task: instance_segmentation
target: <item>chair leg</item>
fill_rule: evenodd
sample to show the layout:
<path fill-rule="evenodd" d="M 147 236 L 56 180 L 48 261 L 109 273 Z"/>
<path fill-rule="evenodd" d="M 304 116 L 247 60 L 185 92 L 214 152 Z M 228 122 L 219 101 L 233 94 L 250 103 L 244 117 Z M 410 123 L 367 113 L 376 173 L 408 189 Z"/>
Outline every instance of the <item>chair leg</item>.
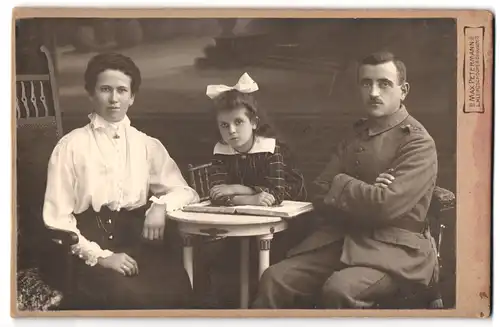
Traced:
<path fill-rule="evenodd" d="M 444 304 L 442 298 L 440 286 L 439 281 L 435 279 L 433 279 L 425 291 L 425 298 L 428 310 L 429 309 L 440 309 L 444 308 Z"/>
<path fill-rule="evenodd" d="M 439 299 L 432 300 L 429 305 L 429 309 L 442 309 L 444 308 L 444 304 L 442 299 L 441 298 L 437 298 Z"/>

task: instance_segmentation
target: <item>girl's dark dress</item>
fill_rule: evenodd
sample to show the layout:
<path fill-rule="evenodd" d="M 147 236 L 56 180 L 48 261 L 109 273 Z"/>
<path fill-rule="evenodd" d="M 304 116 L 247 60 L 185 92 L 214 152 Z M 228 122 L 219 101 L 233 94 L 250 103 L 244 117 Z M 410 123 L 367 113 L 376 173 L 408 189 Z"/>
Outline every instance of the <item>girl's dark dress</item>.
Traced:
<path fill-rule="evenodd" d="M 238 184 L 253 188 L 257 192 L 265 191 L 273 195 L 277 205 L 284 200 L 306 201 L 307 197 L 303 175 L 296 167 L 291 151 L 286 145 L 272 138 L 256 137 L 254 145 L 248 153 L 238 153 L 228 145 L 219 143 L 215 145 L 210 176 L 210 187 L 222 184 Z M 236 308 L 239 304 L 239 298 L 237 293 L 239 289 L 239 262 L 240 238 L 226 238 L 221 240 L 206 243 L 201 252 L 203 270 L 195 279 L 209 276 L 208 285 L 209 290 L 204 289 L 196 291 L 203 298 L 205 307 Z M 274 235 L 271 253 L 271 263 L 280 259 L 289 246 L 289 230 Z M 251 289 L 255 289 L 257 281 L 257 252 L 256 242 L 252 240 L 250 262 Z M 216 204 L 226 205 L 229 197 L 225 197 L 216 201 L 211 201 Z"/>
<path fill-rule="evenodd" d="M 265 191 L 273 195 L 276 200 L 275 204 L 279 204 L 284 200 L 288 200 L 305 201 L 307 196 L 304 184 L 304 180 L 301 172 L 297 169 L 291 152 L 286 145 L 272 138 L 257 137 L 253 146 L 249 153 L 238 153 L 228 145 L 218 143 L 214 150 L 214 156 L 212 162 L 212 170 L 210 176 L 210 187 L 222 184 L 238 184 L 247 186 L 252 188 L 257 192 Z M 225 203 L 227 199 L 223 199 L 214 202 L 221 204 Z"/>

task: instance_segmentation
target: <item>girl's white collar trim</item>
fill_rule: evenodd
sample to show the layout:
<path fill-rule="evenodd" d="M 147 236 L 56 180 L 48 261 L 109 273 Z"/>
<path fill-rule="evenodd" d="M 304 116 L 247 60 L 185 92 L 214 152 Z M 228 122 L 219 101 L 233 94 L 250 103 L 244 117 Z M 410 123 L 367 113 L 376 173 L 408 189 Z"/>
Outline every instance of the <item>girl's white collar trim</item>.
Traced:
<path fill-rule="evenodd" d="M 274 153 L 276 146 L 276 139 L 272 138 L 268 138 L 260 136 L 257 136 L 254 143 L 253 147 L 247 152 L 248 154 L 257 153 Z M 241 154 L 235 150 L 229 145 L 218 142 L 214 147 L 213 154 L 234 155 Z"/>

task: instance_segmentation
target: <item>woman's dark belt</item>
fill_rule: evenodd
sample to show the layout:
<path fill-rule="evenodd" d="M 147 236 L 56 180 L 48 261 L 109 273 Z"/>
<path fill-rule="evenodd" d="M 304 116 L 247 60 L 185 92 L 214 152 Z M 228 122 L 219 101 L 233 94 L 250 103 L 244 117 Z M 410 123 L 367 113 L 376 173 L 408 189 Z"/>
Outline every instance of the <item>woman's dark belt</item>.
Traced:
<path fill-rule="evenodd" d="M 146 205 L 132 210 L 121 209 L 120 211 L 112 211 L 106 206 L 102 206 L 98 212 L 94 211 L 92 207 L 79 214 L 75 214 L 78 223 L 78 227 L 84 236 L 90 240 L 96 242 L 102 247 L 112 248 L 117 246 L 134 243 L 140 239 L 141 232 L 145 215 Z"/>
<path fill-rule="evenodd" d="M 113 241 L 114 235 L 114 228 L 116 223 L 116 219 L 120 213 L 120 211 L 114 211 L 110 210 L 107 206 L 102 206 L 99 212 L 95 212 L 95 217 L 98 227 L 102 230 L 108 235 L 108 239 Z"/>

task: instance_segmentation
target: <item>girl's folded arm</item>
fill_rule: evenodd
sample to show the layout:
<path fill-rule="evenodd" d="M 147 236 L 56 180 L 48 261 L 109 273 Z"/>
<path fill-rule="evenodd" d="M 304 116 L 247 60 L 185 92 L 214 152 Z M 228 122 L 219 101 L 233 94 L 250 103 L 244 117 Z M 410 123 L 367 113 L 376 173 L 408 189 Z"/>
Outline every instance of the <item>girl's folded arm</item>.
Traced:
<path fill-rule="evenodd" d="M 269 156 L 267 162 L 267 168 L 266 185 L 256 185 L 252 187 L 257 193 L 264 192 L 270 193 L 275 199 L 275 205 L 281 204 L 284 199 L 287 192 L 287 187 L 285 179 L 285 165 L 283 160 L 283 156 L 280 151 L 276 151 L 273 155 Z"/>
<path fill-rule="evenodd" d="M 210 189 L 217 185 L 226 184 L 228 183 L 228 175 L 227 166 L 224 161 L 220 160 L 221 159 L 214 158 L 211 163 L 212 163 L 209 170 L 209 187 Z"/>

